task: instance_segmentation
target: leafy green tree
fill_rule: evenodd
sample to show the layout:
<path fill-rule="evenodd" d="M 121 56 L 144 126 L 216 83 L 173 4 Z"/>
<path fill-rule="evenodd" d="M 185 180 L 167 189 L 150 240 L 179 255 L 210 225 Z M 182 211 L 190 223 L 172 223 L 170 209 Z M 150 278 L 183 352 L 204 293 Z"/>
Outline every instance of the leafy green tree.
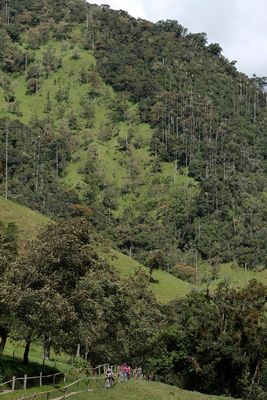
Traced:
<path fill-rule="evenodd" d="M 59 69 L 62 65 L 62 60 L 58 57 L 57 56 L 54 48 L 52 47 L 50 47 L 43 53 L 42 58 L 42 65 L 43 65 L 46 76 L 47 78 L 51 71 L 55 71 Z"/>
<path fill-rule="evenodd" d="M 92 248 L 94 234 L 92 232 L 86 221 L 78 221 L 63 222 L 46 227 L 36 240 L 30 246 L 27 252 L 20 257 L 12 266 L 9 279 L 16 295 L 13 302 L 14 312 L 16 317 L 15 321 L 14 332 L 22 336 L 26 342 L 24 356 L 24 363 L 28 364 L 28 357 L 31 341 L 38 338 L 51 337 L 58 346 L 63 339 L 65 334 L 71 335 L 73 325 L 77 319 L 74 307 L 69 299 L 80 279 L 85 276 L 86 272 L 98 264 L 98 257 Z"/>
<path fill-rule="evenodd" d="M 26 77 L 27 81 L 27 92 L 30 94 L 36 93 L 40 87 L 41 83 L 42 69 L 40 65 L 36 64 L 33 64 L 28 68 Z"/>
<path fill-rule="evenodd" d="M 93 121 L 95 114 L 95 109 L 93 101 L 90 97 L 91 96 L 87 94 L 82 98 L 80 103 L 83 110 L 83 117 L 86 119 L 87 123 L 87 127 L 91 127 L 93 123 Z"/>
<path fill-rule="evenodd" d="M 194 292 L 182 300 L 177 300 L 169 310 L 169 326 L 160 332 L 157 339 L 152 345 L 154 355 L 148 368 L 153 368 L 157 375 L 166 382 L 179 385 L 183 387 L 215 394 L 229 393 L 233 396 L 245 397 L 248 392 L 253 397 L 252 392 L 257 389 L 266 390 L 266 380 L 259 369 L 266 361 L 266 340 L 267 336 L 265 316 L 266 294 L 266 287 L 255 281 L 251 281 L 247 288 L 240 290 L 231 288 L 223 282 L 212 296 L 209 292 Z"/>
<path fill-rule="evenodd" d="M 17 230 L 15 224 L 9 223 L 8 225 L 0 224 L 0 359 L 4 350 L 7 340 L 10 329 L 13 321 L 11 309 L 11 299 L 9 295 L 9 285 L 8 280 L 6 274 L 7 269 L 10 264 L 14 259 L 17 253 Z"/>
<path fill-rule="evenodd" d="M 152 250 L 148 257 L 147 264 L 150 274 L 150 281 L 152 278 L 152 274 L 154 270 L 159 269 L 164 269 L 165 259 L 164 261 L 164 256 L 161 250 L 154 250 L 153 252 Z"/>

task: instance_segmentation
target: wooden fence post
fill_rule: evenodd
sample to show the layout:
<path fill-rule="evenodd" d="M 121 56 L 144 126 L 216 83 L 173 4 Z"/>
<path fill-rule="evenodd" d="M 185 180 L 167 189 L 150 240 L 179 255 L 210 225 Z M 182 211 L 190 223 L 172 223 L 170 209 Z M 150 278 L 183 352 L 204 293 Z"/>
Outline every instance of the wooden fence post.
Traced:
<path fill-rule="evenodd" d="M 101 366 L 98 366 L 98 375 L 102 374 L 101 373 Z"/>
<path fill-rule="evenodd" d="M 67 375 L 68 374 L 64 373 L 64 383 L 66 383 L 67 379 Z"/>
<path fill-rule="evenodd" d="M 53 385 L 57 384 L 56 383 L 56 375 L 54 373 L 53 378 Z"/>
<path fill-rule="evenodd" d="M 42 385 L 42 374 L 43 374 L 41 370 L 40 375 L 39 382 L 40 388 Z"/>
<path fill-rule="evenodd" d="M 27 376 L 25 373 L 24 378 L 24 390 L 28 389 L 27 388 Z"/>
<path fill-rule="evenodd" d="M 79 344 L 77 345 L 76 358 L 80 358 L 80 349 L 81 345 Z"/>
<path fill-rule="evenodd" d="M 46 399 L 49 400 L 49 392 L 47 392 Z"/>
<path fill-rule="evenodd" d="M 12 391 L 16 390 L 15 389 L 15 386 L 16 378 L 14 375 L 12 378 Z"/>

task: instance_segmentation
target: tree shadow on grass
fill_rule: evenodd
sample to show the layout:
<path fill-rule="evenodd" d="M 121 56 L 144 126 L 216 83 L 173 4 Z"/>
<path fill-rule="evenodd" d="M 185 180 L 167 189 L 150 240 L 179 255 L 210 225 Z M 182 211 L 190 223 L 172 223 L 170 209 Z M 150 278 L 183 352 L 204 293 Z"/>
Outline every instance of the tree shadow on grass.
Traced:
<path fill-rule="evenodd" d="M 14 376 L 19 377 L 24 377 L 24 375 L 31 376 L 39 376 L 41 371 L 45 377 L 45 375 L 51 375 L 60 372 L 56 368 L 46 365 L 42 365 L 42 363 L 32 362 L 30 361 L 28 365 L 24 365 L 21 358 L 8 356 L 3 354 L 0 360 L 0 365 L 1 377 L 3 382 L 8 381 Z M 38 379 L 35 381 L 29 381 L 29 386 L 33 386 L 39 383 Z M 46 382 L 44 377 L 44 384 L 53 382 Z M 21 381 L 23 385 L 23 381 Z"/>
<path fill-rule="evenodd" d="M 150 277 L 149 281 L 150 283 L 159 284 L 159 280 L 152 277 Z"/>

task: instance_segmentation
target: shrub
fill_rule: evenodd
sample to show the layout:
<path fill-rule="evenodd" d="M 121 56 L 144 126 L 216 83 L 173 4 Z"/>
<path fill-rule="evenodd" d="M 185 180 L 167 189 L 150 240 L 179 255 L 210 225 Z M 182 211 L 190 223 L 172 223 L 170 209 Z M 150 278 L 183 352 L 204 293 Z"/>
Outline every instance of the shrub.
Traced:
<path fill-rule="evenodd" d="M 195 282 L 196 278 L 196 269 L 191 266 L 187 264 L 183 263 L 178 263 L 171 269 L 171 273 L 178 278 L 186 281 L 191 283 Z"/>

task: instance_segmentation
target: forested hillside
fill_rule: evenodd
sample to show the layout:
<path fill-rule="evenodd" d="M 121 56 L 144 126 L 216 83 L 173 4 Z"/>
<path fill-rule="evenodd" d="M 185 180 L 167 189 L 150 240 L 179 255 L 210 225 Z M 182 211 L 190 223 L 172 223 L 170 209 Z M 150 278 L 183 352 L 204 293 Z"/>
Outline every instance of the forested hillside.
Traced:
<path fill-rule="evenodd" d="M 235 69 L 235 62 L 225 59 L 218 43 L 209 44 L 205 33 L 191 34 L 176 21 L 169 20 L 156 23 L 133 18 L 124 11 L 114 11 L 106 5 L 96 6 L 81 0 L 0 0 L 0 358 L 9 337 L 25 341 L 24 363 L 28 364 L 31 342 L 42 343 L 45 356 L 51 347 L 74 357 L 78 349 L 86 364 L 129 362 L 153 374 L 157 379 L 186 389 L 258 400 L 266 399 L 267 378 L 266 287 L 250 278 L 266 279 L 267 189 L 267 101 L 264 78 L 250 78 Z M 235 286 L 231 286 L 225 271 L 231 271 Z M 49 221 L 48 225 L 36 235 L 36 227 Z"/>
<path fill-rule="evenodd" d="M 202 260 L 207 260 L 216 268 L 220 262 L 235 261 L 250 268 L 265 266 L 266 198 L 266 99 L 260 78 L 249 79 L 222 55 L 219 44 L 207 44 L 206 34 L 191 34 L 175 21 L 161 21 L 156 24 L 132 18 L 125 12 L 89 5 L 82 1 L 40 2 L 22 1 L 2 2 L 0 101 L 1 107 L 1 192 L 5 195 L 6 164 L 7 160 L 8 197 L 49 215 L 71 216 L 81 212 L 79 203 L 91 209 L 91 217 L 98 230 L 112 239 L 119 248 L 144 263 L 149 264 L 149 252 L 161 249 L 162 268 L 172 269 L 178 261 L 194 266 Z M 8 146 L 8 162 L 5 152 Z"/>

